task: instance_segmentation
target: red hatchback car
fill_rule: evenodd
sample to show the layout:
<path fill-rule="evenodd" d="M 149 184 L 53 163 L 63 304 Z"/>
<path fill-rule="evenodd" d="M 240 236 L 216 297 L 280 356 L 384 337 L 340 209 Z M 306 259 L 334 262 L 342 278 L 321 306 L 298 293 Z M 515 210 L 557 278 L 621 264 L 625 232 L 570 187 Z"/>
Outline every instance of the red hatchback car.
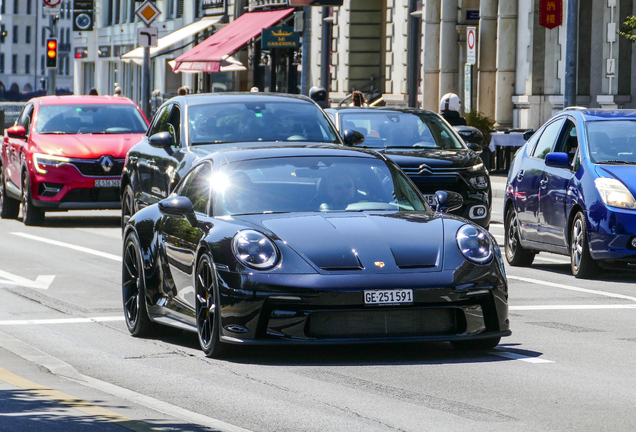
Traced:
<path fill-rule="evenodd" d="M 32 99 L 26 104 L 15 125 L 7 129 L 2 145 L 2 156 L 0 170 L 0 217 L 5 218 L 16 218 L 21 210 L 24 224 L 35 225 L 42 222 L 46 211 L 61 211 L 87 209 L 116 209 L 121 207 L 118 191 L 122 169 L 128 150 L 142 138 L 148 126 L 148 121 L 136 104 L 127 98 L 106 96 L 49 96 Z"/>

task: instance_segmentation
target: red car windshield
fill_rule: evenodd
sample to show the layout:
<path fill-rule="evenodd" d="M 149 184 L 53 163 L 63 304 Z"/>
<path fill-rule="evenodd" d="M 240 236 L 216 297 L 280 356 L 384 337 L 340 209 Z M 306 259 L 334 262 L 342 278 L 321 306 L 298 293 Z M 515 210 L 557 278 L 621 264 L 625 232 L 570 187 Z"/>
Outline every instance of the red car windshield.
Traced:
<path fill-rule="evenodd" d="M 97 104 L 93 105 L 45 105 L 40 107 L 35 129 L 36 133 L 45 134 L 112 134 L 145 133 L 147 125 L 141 113 L 135 105 L 114 104 L 110 105 L 104 104 Z"/>

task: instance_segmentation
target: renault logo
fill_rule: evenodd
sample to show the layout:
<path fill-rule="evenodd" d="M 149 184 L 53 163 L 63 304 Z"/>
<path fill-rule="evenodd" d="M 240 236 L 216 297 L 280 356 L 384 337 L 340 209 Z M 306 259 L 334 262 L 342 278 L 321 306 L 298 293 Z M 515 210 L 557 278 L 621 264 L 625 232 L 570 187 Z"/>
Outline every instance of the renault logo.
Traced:
<path fill-rule="evenodd" d="M 381 261 L 377 261 L 373 263 L 377 266 L 377 267 L 382 268 L 385 266 L 385 263 Z"/>
<path fill-rule="evenodd" d="M 103 156 L 100 163 L 103 169 L 106 173 L 110 172 L 114 165 L 114 163 L 113 159 L 109 156 Z"/>

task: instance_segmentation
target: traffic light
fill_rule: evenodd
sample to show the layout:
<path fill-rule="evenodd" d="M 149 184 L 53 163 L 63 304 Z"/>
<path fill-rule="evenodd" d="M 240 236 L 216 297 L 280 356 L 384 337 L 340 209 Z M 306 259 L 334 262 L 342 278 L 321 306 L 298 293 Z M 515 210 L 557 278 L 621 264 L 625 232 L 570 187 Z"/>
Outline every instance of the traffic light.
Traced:
<path fill-rule="evenodd" d="M 57 68 L 58 47 L 58 43 L 56 38 L 50 38 L 46 40 L 46 51 L 47 49 L 46 58 L 46 68 Z"/>

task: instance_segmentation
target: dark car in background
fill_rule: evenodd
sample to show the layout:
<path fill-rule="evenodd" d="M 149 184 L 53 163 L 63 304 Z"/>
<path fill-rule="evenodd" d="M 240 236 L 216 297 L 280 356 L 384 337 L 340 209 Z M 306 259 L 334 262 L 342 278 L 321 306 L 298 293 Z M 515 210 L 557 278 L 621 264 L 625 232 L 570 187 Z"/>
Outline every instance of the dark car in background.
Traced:
<path fill-rule="evenodd" d="M 357 146 L 373 149 L 391 158 L 403 169 L 431 204 L 435 206 L 436 192 L 440 190 L 452 191 L 461 194 L 464 202 L 462 207 L 452 212 L 485 227 L 489 227 L 491 216 L 491 200 L 492 196 L 489 175 L 477 151 L 465 144 L 455 129 L 448 125 L 439 114 L 431 111 L 410 109 L 380 108 L 341 107 L 327 109 L 339 131 L 354 130 L 363 134 L 365 138 L 363 143 Z"/>
<path fill-rule="evenodd" d="M 5 218 L 16 218 L 21 211 L 25 225 L 36 225 L 43 222 L 46 212 L 52 211 L 114 209 L 120 208 L 119 185 L 127 151 L 142 138 L 148 126 L 148 121 L 135 103 L 125 97 L 99 96 L 47 96 L 32 99 L 25 105 L 14 126 L 7 129 L 2 145 L 2 158 L 0 164 L 0 217 Z"/>
<path fill-rule="evenodd" d="M 197 333 L 202 350 L 210 357 L 222 356 L 235 345 L 293 345 L 380 342 L 448 341 L 457 348 L 488 349 L 495 347 L 503 336 L 511 335 L 508 318 L 508 291 L 501 253 L 492 236 L 483 228 L 457 216 L 432 211 L 420 193 L 394 162 L 375 152 L 338 146 L 313 145 L 219 150 L 197 161 L 169 197 L 134 214 L 124 228 L 122 283 L 123 305 L 127 327 L 134 336 L 146 336 L 166 325 Z M 461 205 L 461 199 L 453 194 L 440 194 L 440 208 L 445 212 L 451 205 Z"/>
<path fill-rule="evenodd" d="M 275 146 L 301 143 L 330 144 L 343 144 L 342 140 L 322 110 L 309 97 L 266 93 L 223 93 L 182 96 L 170 99 L 158 109 L 146 134 L 141 141 L 130 150 L 122 173 L 120 190 L 122 211 L 122 227 L 137 210 L 168 197 L 174 187 L 197 159 L 220 149 L 271 145 Z"/>
<path fill-rule="evenodd" d="M 512 164 L 507 182 L 504 205 L 506 258 L 511 265 L 528 266 L 532 264 L 535 254 L 544 251 L 570 256 L 572 273 L 579 278 L 592 278 L 598 276 L 600 268 L 614 266 L 625 267 L 636 266 L 636 130 L 636 110 L 571 109 L 556 114 L 532 136 L 518 152 Z"/>

